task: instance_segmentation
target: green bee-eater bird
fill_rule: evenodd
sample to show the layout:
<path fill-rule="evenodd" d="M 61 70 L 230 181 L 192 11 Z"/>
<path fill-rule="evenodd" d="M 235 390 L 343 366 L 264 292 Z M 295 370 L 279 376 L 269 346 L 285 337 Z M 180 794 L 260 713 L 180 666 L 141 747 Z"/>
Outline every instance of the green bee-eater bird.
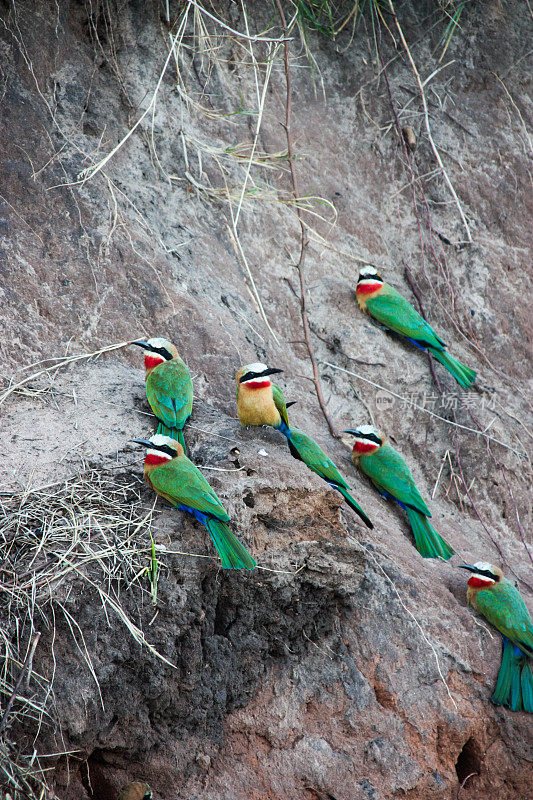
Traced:
<path fill-rule="evenodd" d="M 495 690 L 491 701 L 497 705 L 504 705 L 515 711 L 523 710 L 533 714 L 533 677 L 530 659 L 533 655 L 533 623 L 526 604 L 512 582 L 504 577 L 501 569 L 485 562 L 478 562 L 473 565 L 465 564 L 459 565 L 472 573 L 468 581 L 467 602 L 479 611 L 503 635 L 502 659 Z"/>
<path fill-rule="evenodd" d="M 175 346 L 166 339 L 157 337 L 146 340 L 137 340 L 130 343 L 145 349 L 145 373 L 147 399 L 159 423 L 157 433 L 170 436 L 178 441 L 186 451 L 186 446 L 183 436 L 183 428 L 192 411 L 193 401 L 193 386 L 189 371 L 185 363 L 180 357 Z"/>
<path fill-rule="evenodd" d="M 213 490 L 197 467 L 187 457 L 180 442 L 161 434 L 155 434 L 147 440 L 135 438 L 133 441 L 147 448 L 144 465 L 144 476 L 147 483 L 156 493 L 181 510 L 189 512 L 207 528 L 221 560 L 223 568 L 239 568 L 254 569 L 256 562 L 226 524 L 230 518 Z"/>
<path fill-rule="evenodd" d="M 118 796 L 117 800 L 151 800 L 152 794 L 150 787 L 145 782 L 134 781 L 123 787 Z"/>
<path fill-rule="evenodd" d="M 370 479 L 380 494 L 385 498 L 395 500 L 407 514 L 414 537 L 417 550 L 425 558 L 440 558 L 446 560 L 452 556 L 454 551 L 438 533 L 428 521 L 431 514 L 416 486 L 412 475 L 405 461 L 394 448 L 385 441 L 385 437 L 373 425 L 363 425 L 356 429 L 345 430 L 355 437 L 352 456 L 353 461 Z"/>
<path fill-rule="evenodd" d="M 403 296 L 391 286 L 384 282 L 374 266 L 366 265 L 360 271 L 356 289 L 356 296 L 359 306 L 364 313 L 369 313 L 374 319 L 394 332 L 405 337 L 417 347 L 432 354 L 451 374 L 464 389 L 472 387 L 477 373 L 447 353 L 445 343 L 438 337 L 432 328 Z"/>
<path fill-rule="evenodd" d="M 260 362 L 242 366 L 236 374 L 237 392 L 237 409 L 239 420 L 242 426 L 270 426 L 285 434 L 289 428 L 287 408 L 281 389 L 270 381 L 270 375 L 281 373 L 283 370 L 269 367 Z"/>

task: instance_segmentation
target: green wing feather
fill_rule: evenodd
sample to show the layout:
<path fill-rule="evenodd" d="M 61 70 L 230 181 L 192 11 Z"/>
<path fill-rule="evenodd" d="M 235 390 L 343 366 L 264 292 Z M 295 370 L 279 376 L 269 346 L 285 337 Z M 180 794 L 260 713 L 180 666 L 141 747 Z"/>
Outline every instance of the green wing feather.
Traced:
<path fill-rule="evenodd" d="M 193 386 L 189 371 L 184 361 L 180 358 L 176 358 L 171 361 L 167 361 L 153 369 L 148 376 L 146 382 L 146 392 L 149 403 L 156 417 L 168 428 L 182 428 L 192 411 L 193 401 Z"/>
<path fill-rule="evenodd" d="M 533 656 L 533 623 L 525 602 L 518 591 L 511 582 L 504 578 L 499 584 L 494 585 L 489 589 L 478 591 L 476 595 L 476 607 L 491 624 L 526 653 Z"/>
<path fill-rule="evenodd" d="M 445 346 L 444 342 L 438 337 L 432 328 L 403 296 L 392 287 L 386 285 L 381 293 L 367 301 L 367 308 L 372 317 L 392 330 L 398 333 L 429 345 L 437 350 L 442 350 Z"/>
<path fill-rule="evenodd" d="M 297 428 L 291 428 L 291 436 L 290 441 L 297 453 L 299 458 L 314 472 L 322 478 L 349 490 L 350 488 L 332 461 L 326 455 L 320 447 L 313 439 Z"/>
<path fill-rule="evenodd" d="M 230 518 L 210 485 L 200 471 L 187 457 L 183 455 L 151 471 L 148 478 L 156 491 L 171 499 L 174 504 L 182 504 L 196 509 L 202 513 L 211 515 L 221 521 L 229 521 Z"/>
<path fill-rule="evenodd" d="M 272 388 L 273 396 L 274 403 L 284 423 L 289 426 L 288 416 L 287 409 L 282 390 L 275 384 L 272 384 Z"/>
<path fill-rule="evenodd" d="M 418 491 L 412 475 L 405 461 L 393 447 L 386 443 L 379 449 L 372 454 L 360 457 L 359 465 L 362 471 L 369 477 L 378 489 L 382 489 L 391 494 L 401 502 L 413 508 L 426 516 L 431 517 L 429 509 Z"/>

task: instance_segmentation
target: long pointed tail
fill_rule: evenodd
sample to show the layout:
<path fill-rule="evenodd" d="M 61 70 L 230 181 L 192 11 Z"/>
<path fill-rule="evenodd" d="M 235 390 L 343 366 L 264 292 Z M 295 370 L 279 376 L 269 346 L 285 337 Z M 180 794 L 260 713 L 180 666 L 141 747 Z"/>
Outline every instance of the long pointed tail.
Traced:
<path fill-rule="evenodd" d="M 337 485 L 330 484 L 341 493 L 348 504 L 362 520 L 368 528 L 373 529 L 373 524 L 369 518 L 347 490 L 342 487 Z"/>
<path fill-rule="evenodd" d="M 533 675 L 531 667 L 531 662 L 526 658 L 522 667 L 521 677 L 522 702 L 524 711 L 533 714 Z"/>
<path fill-rule="evenodd" d="M 166 426 L 162 423 L 159 423 L 157 430 L 157 434 L 161 434 L 172 438 L 178 441 L 182 446 L 186 455 L 187 449 L 185 441 L 183 435 L 183 430 L 180 428 L 170 428 Z"/>
<path fill-rule="evenodd" d="M 476 376 L 476 372 L 449 354 L 445 351 L 441 351 L 429 348 L 431 353 L 450 373 L 461 386 L 462 388 L 467 389 L 471 387 L 475 380 Z"/>
<path fill-rule="evenodd" d="M 256 567 L 256 562 L 237 538 L 231 531 L 226 524 L 220 521 L 212 519 L 205 519 L 205 524 L 211 536 L 214 545 L 221 559 L 222 567 L 228 569 L 236 569 L 243 568 L 252 570 Z"/>
<path fill-rule="evenodd" d="M 432 526 L 426 516 L 417 511 L 406 506 L 404 506 L 406 512 L 414 535 L 416 548 L 423 558 L 439 558 L 445 560 L 449 559 L 454 553 L 454 551 Z"/>
<path fill-rule="evenodd" d="M 503 637 L 502 660 L 494 693 L 491 701 L 496 705 L 503 705 L 514 711 L 524 710 L 529 713 L 533 713 L 533 676 L 528 657 L 517 647 L 505 637 Z"/>

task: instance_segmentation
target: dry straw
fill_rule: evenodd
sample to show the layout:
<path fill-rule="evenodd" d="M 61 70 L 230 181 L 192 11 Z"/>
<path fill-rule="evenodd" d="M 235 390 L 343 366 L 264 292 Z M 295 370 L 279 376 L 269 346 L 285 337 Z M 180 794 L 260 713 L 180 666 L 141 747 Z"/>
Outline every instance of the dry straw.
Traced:
<path fill-rule="evenodd" d="M 138 481 L 111 471 L 92 470 L 61 482 L 0 495 L 0 550 L 2 554 L 0 573 L 0 708 L 0 785 L 9 786 L 13 797 L 39 797 L 45 783 L 40 764 L 34 753 L 12 755 L 8 738 L 10 727 L 16 721 L 37 732 L 44 726 L 55 724 L 53 706 L 53 674 L 41 674 L 33 668 L 33 653 L 39 650 L 39 634 L 47 632 L 47 646 L 55 647 L 57 625 L 62 618 L 101 695 L 97 676 L 75 610 L 76 597 L 92 595 L 111 625 L 117 618 L 135 641 L 171 667 L 172 663 L 147 640 L 142 630 L 131 617 L 124 597 L 134 593 L 136 608 L 152 602 L 147 574 L 150 566 L 150 543 L 146 533 L 152 521 L 152 509 L 147 511 L 141 500 Z"/>

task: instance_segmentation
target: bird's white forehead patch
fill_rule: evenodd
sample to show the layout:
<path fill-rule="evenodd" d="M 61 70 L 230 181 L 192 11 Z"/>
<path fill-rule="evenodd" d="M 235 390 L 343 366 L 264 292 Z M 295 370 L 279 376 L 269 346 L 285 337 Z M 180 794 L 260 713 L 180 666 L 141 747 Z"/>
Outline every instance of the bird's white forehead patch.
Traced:
<path fill-rule="evenodd" d="M 269 368 L 266 364 L 260 362 L 256 362 L 247 365 L 243 368 L 245 372 L 250 372 L 259 373 Z"/>
<path fill-rule="evenodd" d="M 161 434 L 155 434 L 150 437 L 149 441 L 153 444 L 157 446 L 167 445 L 174 446 L 174 441 L 171 437 Z"/>
<path fill-rule="evenodd" d="M 377 430 L 374 426 L 370 425 L 362 425 L 357 428 L 357 429 L 360 434 L 364 436 L 370 434 L 375 436 L 379 436 L 379 434 Z"/>
<path fill-rule="evenodd" d="M 371 265 L 364 265 L 360 270 L 360 271 L 359 275 L 363 277 L 366 276 L 376 275 L 377 273 L 377 268 Z"/>
<path fill-rule="evenodd" d="M 480 561 L 476 562 L 473 566 L 478 570 L 488 571 L 494 574 L 494 570 L 495 570 L 494 566 L 488 562 L 484 562 Z"/>
<path fill-rule="evenodd" d="M 153 338 L 147 339 L 147 343 L 153 347 L 158 348 L 164 348 L 168 349 L 172 344 L 167 339 L 160 337 Z"/>

